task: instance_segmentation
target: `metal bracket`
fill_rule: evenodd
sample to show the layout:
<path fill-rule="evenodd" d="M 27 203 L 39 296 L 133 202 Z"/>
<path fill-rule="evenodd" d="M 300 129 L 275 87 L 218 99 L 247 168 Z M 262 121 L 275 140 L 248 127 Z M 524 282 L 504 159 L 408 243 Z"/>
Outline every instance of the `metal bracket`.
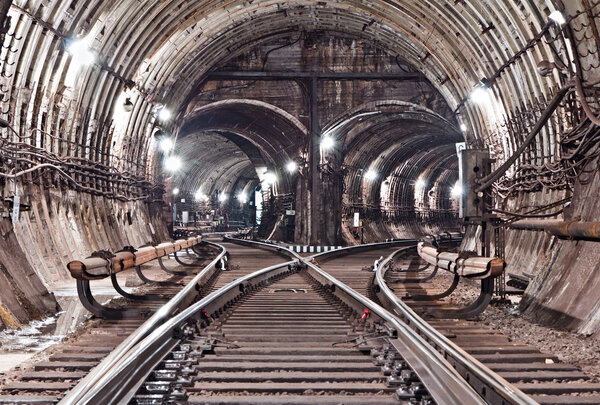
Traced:
<path fill-rule="evenodd" d="M 426 294 L 422 295 L 407 296 L 406 298 L 411 300 L 418 301 L 429 301 L 438 300 L 444 298 L 448 296 L 453 292 L 454 292 L 457 287 L 459 283 L 460 277 L 459 275 L 455 274 L 452 283 L 448 289 L 443 292 L 439 294 L 429 295 Z"/>
<path fill-rule="evenodd" d="M 80 301 L 84 307 L 97 317 L 109 319 L 138 319 L 143 316 L 149 314 L 148 310 L 143 311 L 130 309 L 120 309 L 110 308 L 100 304 L 92 295 L 90 287 L 90 281 L 77 279 L 77 290 Z"/>
<path fill-rule="evenodd" d="M 428 281 L 435 277 L 439 269 L 439 266 L 435 266 L 431 274 L 423 278 L 417 279 L 408 279 L 398 280 L 404 283 L 420 283 Z"/>
<path fill-rule="evenodd" d="M 176 261 L 180 264 L 184 266 L 191 267 L 197 266 L 194 264 L 190 263 L 186 263 L 181 260 L 177 255 L 177 252 L 174 252 L 173 254 Z"/>
<path fill-rule="evenodd" d="M 139 278 L 146 283 L 153 283 L 162 286 L 174 286 L 179 285 L 178 283 L 169 281 L 157 281 L 149 279 L 143 274 L 141 269 L 141 265 L 137 266 L 136 267 L 136 272 Z"/>
<path fill-rule="evenodd" d="M 476 300 L 471 304 L 463 308 L 448 310 L 433 310 L 426 313 L 436 318 L 441 318 L 445 319 L 452 318 L 472 318 L 477 316 L 482 313 L 491 301 L 494 290 L 494 279 L 489 277 L 481 280 L 481 287 L 480 294 Z"/>
<path fill-rule="evenodd" d="M 137 295 L 129 293 L 122 289 L 118 282 L 117 278 L 115 273 L 111 271 L 110 276 L 113 287 L 119 294 L 126 298 L 133 300 L 146 301 L 151 301 L 160 300 L 164 297 L 157 295 Z"/>
<path fill-rule="evenodd" d="M 162 257 L 158 257 L 157 259 L 162 270 L 170 274 L 178 275 L 180 276 L 184 276 L 190 274 L 189 272 L 183 271 L 177 271 L 171 270 L 166 267 L 163 262 Z"/>

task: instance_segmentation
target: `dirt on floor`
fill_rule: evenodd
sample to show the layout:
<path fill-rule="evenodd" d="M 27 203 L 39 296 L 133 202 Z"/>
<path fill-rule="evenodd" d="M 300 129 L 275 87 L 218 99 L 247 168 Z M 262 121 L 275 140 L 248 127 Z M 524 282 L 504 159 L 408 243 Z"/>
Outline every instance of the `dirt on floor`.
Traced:
<path fill-rule="evenodd" d="M 482 324 L 491 329 L 499 331 L 515 342 L 521 342 L 538 348 L 541 352 L 555 355 L 563 362 L 578 366 L 596 382 L 600 382 L 600 340 L 567 331 L 555 329 L 537 324 L 534 319 L 523 315 L 519 309 L 520 296 L 508 295 L 508 300 L 504 302 L 494 299 L 482 315 L 478 318 Z M 459 286 L 450 298 L 449 302 L 462 306 L 474 301 L 479 293 L 480 284 L 478 281 L 461 279 Z M 435 279 L 447 278 L 447 285 L 452 281 L 449 273 Z"/>

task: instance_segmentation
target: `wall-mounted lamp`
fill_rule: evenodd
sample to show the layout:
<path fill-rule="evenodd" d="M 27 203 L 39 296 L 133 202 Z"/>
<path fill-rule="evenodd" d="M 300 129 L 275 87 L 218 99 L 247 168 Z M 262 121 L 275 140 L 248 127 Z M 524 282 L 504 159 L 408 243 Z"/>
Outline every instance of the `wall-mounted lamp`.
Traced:
<path fill-rule="evenodd" d="M 560 25 L 564 25 L 566 22 L 565 15 L 564 17 L 563 13 L 557 10 L 555 10 L 548 16 L 550 20 L 551 20 L 557 24 Z"/>
<path fill-rule="evenodd" d="M 172 155 L 165 159 L 163 165 L 166 170 L 171 172 L 175 172 L 179 170 L 182 166 L 182 162 L 180 158 L 178 156 Z"/>
<path fill-rule="evenodd" d="M 133 110 L 134 106 L 130 98 L 128 96 L 123 103 L 123 108 L 126 112 L 130 112 Z"/>

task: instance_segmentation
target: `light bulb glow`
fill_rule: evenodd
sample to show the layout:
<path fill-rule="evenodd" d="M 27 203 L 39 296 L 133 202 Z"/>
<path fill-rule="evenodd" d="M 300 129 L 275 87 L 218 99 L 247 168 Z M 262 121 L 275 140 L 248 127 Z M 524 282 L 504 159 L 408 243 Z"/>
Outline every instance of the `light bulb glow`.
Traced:
<path fill-rule="evenodd" d="M 321 141 L 321 146 L 326 150 L 332 149 L 335 145 L 335 142 L 333 138 L 329 136 L 325 136 Z"/>
<path fill-rule="evenodd" d="M 457 181 L 451 190 L 451 196 L 454 197 L 458 197 L 462 195 L 463 193 L 463 189 L 461 184 Z"/>
<path fill-rule="evenodd" d="M 241 203 L 245 204 L 247 201 L 247 195 L 243 192 L 241 192 L 237 194 L 237 198 Z"/>
<path fill-rule="evenodd" d="M 461 123 L 460 126 L 460 130 L 463 132 L 467 131 L 467 126 L 463 123 Z"/>
<path fill-rule="evenodd" d="M 228 200 L 228 195 L 225 193 L 221 193 L 219 196 L 219 200 L 220 202 L 224 202 Z"/>
<path fill-rule="evenodd" d="M 290 173 L 294 173 L 298 168 L 298 166 L 296 162 L 294 161 L 290 161 L 286 166 L 286 170 Z"/>
<path fill-rule="evenodd" d="M 415 183 L 415 187 L 418 188 L 424 188 L 426 184 L 425 180 L 421 179 L 418 179 Z"/>
<path fill-rule="evenodd" d="M 469 97 L 471 101 L 477 104 L 483 104 L 489 101 L 489 99 L 488 88 L 484 86 L 479 86 L 474 89 L 471 93 Z"/>
<path fill-rule="evenodd" d="M 562 25 L 566 23 L 566 21 L 565 17 L 560 11 L 556 10 L 549 15 L 549 19 L 560 25 Z"/>
<path fill-rule="evenodd" d="M 159 147 L 161 151 L 166 153 L 170 151 L 173 148 L 174 144 L 171 138 L 165 137 L 161 139 L 159 143 Z"/>
<path fill-rule="evenodd" d="M 368 180 L 372 180 L 376 179 L 378 175 L 376 171 L 372 169 L 370 169 L 365 173 L 364 177 Z"/>
<path fill-rule="evenodd" d="M 68 45 L 67 50 L 72 56 L 72 62 L 80 66 L 85 66 L 93 64 L 96 60 L 95 54 L 90 50 L 89 45 L 89 40 L 88 37 L 74 40 Z"/>
<path fill-rule="evenodd" d="M 180 191 L 179 188 L 178 189 L 177 187 L 173 189 L 173 195 L 176 196 L 178 195 Z"/>
<path fill-rule="evenodd" d="M 171 119 L 172 115 L 172 113 L 165 107 L 164 107 L 159 110 L 158 117 L 160 121 L 167 121 Z"/>
<path fill-rule="evenodd" d="M 277 177 L 275 173 L 269 171 L 264 174 L 264 179 L 263 181 L 268 185 L 272 185 L 276 183 L 277 181 Z"/>
<path fill-rule="evenodd" d="M 208 196 L 203 193 L 201 189 L 197 190 L 194 196 L 197 201 L 208 201 Z"/>
<path fill-rule="evenodd" d="M 172 155 L 171 155 L 164 160 L 164 167 L 167 171 L 174 172 L 178 171 L 182 166 L 182 162 L 180 158 L 176 156 Z"/>

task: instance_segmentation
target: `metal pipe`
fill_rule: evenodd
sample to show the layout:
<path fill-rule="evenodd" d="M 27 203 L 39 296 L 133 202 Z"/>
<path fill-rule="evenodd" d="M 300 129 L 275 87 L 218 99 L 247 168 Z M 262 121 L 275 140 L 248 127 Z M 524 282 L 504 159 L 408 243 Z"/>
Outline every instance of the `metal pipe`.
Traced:
<path fill-rule="evenodd" d="M 512 229 L 516 229 L 536 231 L 544 231 L 550 234 L 561 238 L 576 239 L 580 239 L 600 241 L 600 222 L 584 222 L 574 221 L 552 220 L 519 220 L 507 226 Z"/>

